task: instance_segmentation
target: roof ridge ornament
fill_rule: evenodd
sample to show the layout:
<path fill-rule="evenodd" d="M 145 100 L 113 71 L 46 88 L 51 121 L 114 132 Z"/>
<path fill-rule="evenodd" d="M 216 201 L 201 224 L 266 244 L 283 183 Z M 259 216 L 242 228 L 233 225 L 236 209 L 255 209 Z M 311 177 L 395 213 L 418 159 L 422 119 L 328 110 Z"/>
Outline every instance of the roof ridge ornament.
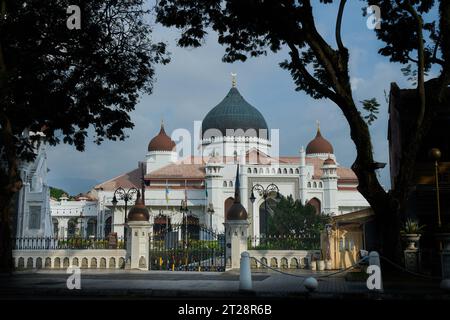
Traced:
<path fill-rule="evenodd" d="M 321 133 L 320 130 L 320 121 L 318 120 L 316 120 L 317 129 L 317 133 L 320 134 Z"/>
<path fill-rule="evenodd" d="M 231 75 L 232 79 L 232 87 L 235 88 L 236 88 L 237 84 L 237 78 L 236 80 L 237 76 L 237 73 L 233 73 L 232 71 Z"/>

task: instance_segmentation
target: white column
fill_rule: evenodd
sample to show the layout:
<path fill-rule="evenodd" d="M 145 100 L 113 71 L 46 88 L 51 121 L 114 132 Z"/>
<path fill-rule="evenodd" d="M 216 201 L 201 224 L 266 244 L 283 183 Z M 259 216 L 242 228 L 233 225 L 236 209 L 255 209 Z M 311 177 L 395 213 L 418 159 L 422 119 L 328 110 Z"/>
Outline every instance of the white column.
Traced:
<path fill-rule="evenodd" d="M 236 269 L 240 268 L 240 257 L 242 252 L 247 251 L 247 246 L 248 228 L 249 224 L 247 220 L 228 220 L 225 224 L 226 248 L 226 267 L 229 269 Z"/>
<path fill-rule="evenodd" d="M 149 270 L 149 245 L 150 223 L 147 221 L 131 221 L 127 224 L 128 226 L 127 244 L 126 261 L 126 268 L 129 269 Z"/>

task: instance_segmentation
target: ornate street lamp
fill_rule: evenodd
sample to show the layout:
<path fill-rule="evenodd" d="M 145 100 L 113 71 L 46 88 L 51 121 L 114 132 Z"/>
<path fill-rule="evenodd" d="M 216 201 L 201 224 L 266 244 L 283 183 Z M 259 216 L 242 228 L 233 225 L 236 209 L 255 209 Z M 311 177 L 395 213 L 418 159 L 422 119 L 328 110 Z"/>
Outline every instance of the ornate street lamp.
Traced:
<path fill-rule="evenodd" d="M 440 229 L 441 225 L 441 220 L 440 205 L 439 184 L 439 180 L 438 176 L 439 172 L 439 166 L 438 161 L 440 160 L 441 156 L 441 151 L 437 148 L 432 148 L 429 153 L 431 158 L 434 160 L 435 171 L 435 175 L 436 195 L 437 206 L 438 226 Z"/>
<path fill-rule="evenodd" d="M 127 223 L 127 216 L 128 202 L 133 200 L 133 197 L 139 192 L 136 188 L 132 187 L 127 190 L 121 187 L 120 187 L 115 190 L 112 201 L 113 207 L 112 215 L 113 217 L 113 223 L 112 223 L 114 226 L 114 215 L 115 209 L 119 200 L 123 200 L 125 204 L 125 214 L 124 223 Z M 126 235 L 125 230 L 125 224 L 124 227 L 124 235 Z M 113 232 L 113 227 L 112 230 Z"/>
<path fill-rule="evenodd" d="M 183 215 L 184 234 L 183 240 L 184 244 L 184 247 L 186 247 L 187 243 L 187 219 L 186 215 L 188 211 L 187 202 L 186 200 L 181 200 L 180 211 Z"/>
<path fill-rule="evenodd" d="M 260 196 L 264 199 L 265 213 L 266 211 L 265 220 L 265 234 L 267 238 L 268 228 L 268 211 L 267 200 L 273 192 L 276 192 L 276 198 L 277 200 L 281 199 L 281 197 L 278 186 L 272 183 L 273 184 L 269 184 L 265 189 L 261 184 L 256 184 L 252 187 L 251 192 L 250 200 L 252 204 L 255 202 L 256 198 L 253 191 L 257 191 Z"/>
<path fill-rule="evenodd" d="M 210 228 L 212 231 L 213 226 L 212 228 L 212 217 L 215 212 L 213 203 L 209 203 L 207 210 L 207 211 L 210 215 Z"/>
<path fill-rule="evenodd" d="M 80 220 L 80 237 L 82 238 L 84 237 L 83 226 L 83 220 L 84 216 L 83 215 L 83 211 L 81 211 L 80 214 L 79 218 Z"/>

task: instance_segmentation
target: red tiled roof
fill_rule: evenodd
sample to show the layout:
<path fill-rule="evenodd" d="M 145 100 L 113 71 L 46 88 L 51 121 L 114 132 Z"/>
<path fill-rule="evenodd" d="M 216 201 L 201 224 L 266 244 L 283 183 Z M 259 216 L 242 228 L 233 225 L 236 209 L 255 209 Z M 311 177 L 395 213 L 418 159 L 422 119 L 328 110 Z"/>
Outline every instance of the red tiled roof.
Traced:
<path fill-rule="evenodd" d="M 114 190 L 118 188 L 118 187 L 129 188 L 133 187 L 138 188 L 140 187 L 140 181 L 141 173 L 139 168 L 136 168 L 136 169 L 116 177 L 100 184 L 99 184 L 93 188 L 97 189 L 110 190 Z"/>
<path fill-rule="evenodd" d="M 146 179 L 204 179 L 205 175 L 205 171 L 204 169 L 205 165 L 201 163 L 186 163 L 180 162 L 182 163 L 173 163 L 156 170 L 145 176 Z"/>

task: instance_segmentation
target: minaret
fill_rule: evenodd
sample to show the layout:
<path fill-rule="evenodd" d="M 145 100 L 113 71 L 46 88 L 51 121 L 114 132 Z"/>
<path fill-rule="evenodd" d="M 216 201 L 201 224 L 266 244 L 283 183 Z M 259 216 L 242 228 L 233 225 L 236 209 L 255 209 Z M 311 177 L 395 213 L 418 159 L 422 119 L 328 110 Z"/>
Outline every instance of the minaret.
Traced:
<path fill-rule="evenodd" d="M 323 163 L 322 168 L 323 173 L 321 179 L 323 182 L 323 189 L 324 195 L 323 200 L 323 211 L 327 214 L 338 215 L 337 194 L 337 183 L 338 179 L 336 162 L 329 156 Z"/>
<path fill-rule="evenodd" d="M 176 162 L 178 159 L 176 149 L 176 145 L 174 141 L 166 134 L 164 126 L 164 122 L 161 120 L 160 132 L 150 141 L 148 147 L 148 151 L 146 155 L 146 174 L 147 174 L 167 165 Z"/>
<path fill-rule="evenodd" d="M 213 224 L 220 230 L 217 230 L 221 232 L 223 231 L 222 227 L 225 220 L 224 214 L 223 185 L 223 171 L 224 165 L 221 157 L 217 157 L 213 154 L 208 160 L 205 166 L 205 181 L 208 195 L 207 204 L 211 203 L 215 205 L 214 206 L 215 213 L 213 218 L 214 220 Z"/>

